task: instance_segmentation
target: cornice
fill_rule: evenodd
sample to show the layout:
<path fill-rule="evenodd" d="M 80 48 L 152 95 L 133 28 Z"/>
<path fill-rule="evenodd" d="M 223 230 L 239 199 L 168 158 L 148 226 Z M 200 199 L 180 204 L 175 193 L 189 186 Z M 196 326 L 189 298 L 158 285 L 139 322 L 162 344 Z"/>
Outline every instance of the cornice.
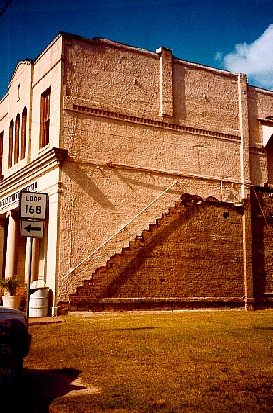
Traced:
<path fill-rule="evenodd" d="M 11 187 L 13 191 L 17 187 L 30 180 L 30 179 L 34 179 L 55 168 L 61 165 L 61 164 L 66 157 L 68 151 L 60 148 L 53 147 L 43 153 L 30 163 L 25 166 L 17 171 L 13 174 L 3 180 L 0 184 L 0 194 L 8 191 Z"/>
<path fill-rule="evenodd" d="M 258 146 L 253 146 L 249 148 L 250 150 L 250 152 L 257 154 L 264 155 L 266 151 L 265 152 L 265 148 L 261 146 L 257 147 Z"/>
<path fill-rule="evenodd" d="M 264 118 L 258 118 L 258 121 L 262 124 L 266 125 L 271 126 L 273 127 L 273 117 L 271 116 Z"/>
<path fill-rule="evenodd" d="M 239 134 L 230 134 L 222 132 L 219 132 L 192 126 L 184 125 L 165 120 L 159 120 L 137 116 L 134 116 L 122 113 L 116 111 L 112 111 L 103 109 L 70 102 L 66 101 L 64 109 L 76 112 L 82 114 L 94 116 L 99 117 L 103 117 L 142 125 L 181 132 L 195 134 L 205 136 L 209 138 L 214 138 L 231 141 L 240 142 L 241 139 Z"/>
<path fill-rule="evenodd" d="M 1 122 L 7 115 L 8 117 L 8 112 L 7 112 L 5 113 L 4 113 L 2 117 L 0 119 Z"/>

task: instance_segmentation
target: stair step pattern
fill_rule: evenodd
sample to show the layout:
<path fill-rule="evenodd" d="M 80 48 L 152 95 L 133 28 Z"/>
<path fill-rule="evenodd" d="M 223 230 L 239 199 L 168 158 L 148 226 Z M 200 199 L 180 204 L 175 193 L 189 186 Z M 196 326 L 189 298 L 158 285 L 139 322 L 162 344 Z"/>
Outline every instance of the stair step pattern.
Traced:
<path fill-rule="evenodd" d="M 69 295 L 69 305 L 70 311 L 76 310 L 81 311 L 95 310 L 100 307 L 103 300 L 113 299 L 118 296 L 118 287 L 123 278 L 125 272 L 130 278 L 130 271 L 135 271 L 136 257 L 138 261 L 142 254 L 147 253 L 151 247 L 154 239 L 157 238 L 157 242 L 160 242 L 160 234 L 163 228 L 166 228 L 178 218 L 186 211 L 185 205 L 190 198 L 184 197 L 189 194 L 183 194 L 180 200 L 166 212 L 146 229 L 132 241 L 130 241 L 128 246 L 123 248 L 120 253 L 116 253 L 107 261 L 105 265 L 98 268 L 94 271 L 90 279 L 83 280 L 82 285 L 77 287 L 75 293 Z M 195 205 L 200 199 L 199 197 L 195 197 Z"/>

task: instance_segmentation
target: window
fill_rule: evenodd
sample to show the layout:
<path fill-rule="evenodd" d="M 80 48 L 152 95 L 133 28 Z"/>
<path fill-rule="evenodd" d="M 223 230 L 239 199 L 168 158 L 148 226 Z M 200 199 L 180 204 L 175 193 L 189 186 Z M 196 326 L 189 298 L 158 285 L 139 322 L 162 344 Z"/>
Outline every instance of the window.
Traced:
<path fill-rule="evenodd" d="M 22 118 L 21 135 L 21 147 L 20 158 L 21 160 L 25 158 L 26 152 L 26 136 L 27 118 L 27 109 L 26 106 L 23 110 L 22 114 Z"/>
<path fill-rule="evenodd" d="M 50 119 L 50 100 L 51 88 L 48 88 L 41 96 L 40 118 L 41 125 L 40 134 L 40 148 L 44 147 L 45 146 L 49 143 L 49 139 Z"/>
<path fill-rule="evenodd" d="M 2 171 L 2 164 L 3 150 L 3 146 L 4 132 L 1 132 L 0 135 L 0 180 L 4 179 L 3 178 Z"/>
<path fill-rule="evenodd" d="M 17 89 L 17 101 L 21 100 L 20 99 L 20 84 L 18 84 Z"/>
<path fill-rule="evenodd" d="M 19 142 L 20 124 L 20 116 L 21 115 L 17 114 L 15 122 L 15 133 L 14 150 L 14 164 L 18 163 L 19 157 Z"/>
<path fill-rule="evenodd" d="M 8 168 L 10 168 L 14 165 L 19 162 L 19 154 L 20 156 L 20 160 L 24 159 L 26 155 L 26 144 L 27 122 L 27 108 L 25 107 L 22 113 L 22 119 L 18 113 L 15 119 L 15 125 L 13 120 L 10 121 L 9 132 L 9 141 L 8 162 Z M 1 138 L 1 133 L 0 136 Z"/>
<path fill-rule="evenodd" d="M 12 167 L 12 163 L 13 147 L 13 134 L 14 124 L 13 120 L 11 120 L 9 128 L 9 145 L 8 162 L 8 167 L 10 168 Z"/>

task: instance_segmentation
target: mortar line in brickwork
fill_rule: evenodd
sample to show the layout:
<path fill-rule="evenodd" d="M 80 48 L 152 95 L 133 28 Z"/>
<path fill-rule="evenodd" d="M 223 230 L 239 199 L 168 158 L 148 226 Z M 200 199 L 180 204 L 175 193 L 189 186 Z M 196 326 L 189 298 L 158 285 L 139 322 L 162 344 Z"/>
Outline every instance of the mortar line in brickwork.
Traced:
<path fill-rule="evenodd" d="M 166 193 L 174 186 L 179 182 L 176 180 L 170 185 L 152 201 L 144 208 L 130 220 L 116 232 L 113 234 L 105 241 L 90 254 L 81 261 L 72 269 L 66 274 L 64 275 L 63 279 L 70 275 L 71 274 L 84 263 L 88 260 L 94 255 L 109 242 L 114 238 L 121 232 L 130 224 L 144 212 L 151 206 Z"/>

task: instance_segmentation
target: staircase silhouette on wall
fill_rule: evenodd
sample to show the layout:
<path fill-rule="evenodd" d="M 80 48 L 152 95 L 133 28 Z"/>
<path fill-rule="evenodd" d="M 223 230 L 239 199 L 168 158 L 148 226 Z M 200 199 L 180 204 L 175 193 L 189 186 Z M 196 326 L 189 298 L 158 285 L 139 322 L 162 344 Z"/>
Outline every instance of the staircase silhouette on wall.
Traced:
<path fill-rule="evenodd" d="M 181 226 L 186 226 L 202 207 L 212 205 L 220 210 L 221 217 L 227 217 L 230 209 L 235 209 L 234 205 L 221 202 L 212 196 L 204 200 L 197 195 L 183 194 L 180 200 L 165 213 L 133 240 L 128 247 L 124 247 L 120 253 L 116 253 L 107 261 L 105 265 L 96 269 L 88 280 L 84 280 L 82 286 L 77 287 L 76 292 L 69 295 L 69 311 L 97 311 L 117 309 L 121 310 L 159 308 L 180 308 L 198 304 L 202 306 L 215 305 L 209 298 L 200 300 L 196 297 L 191 299 L 177 288 L 183 281 L 177 279 L 176 256 L 174 245 L 174 236 Z M 177 242 L 182 242 L 178 238 Z"/>

